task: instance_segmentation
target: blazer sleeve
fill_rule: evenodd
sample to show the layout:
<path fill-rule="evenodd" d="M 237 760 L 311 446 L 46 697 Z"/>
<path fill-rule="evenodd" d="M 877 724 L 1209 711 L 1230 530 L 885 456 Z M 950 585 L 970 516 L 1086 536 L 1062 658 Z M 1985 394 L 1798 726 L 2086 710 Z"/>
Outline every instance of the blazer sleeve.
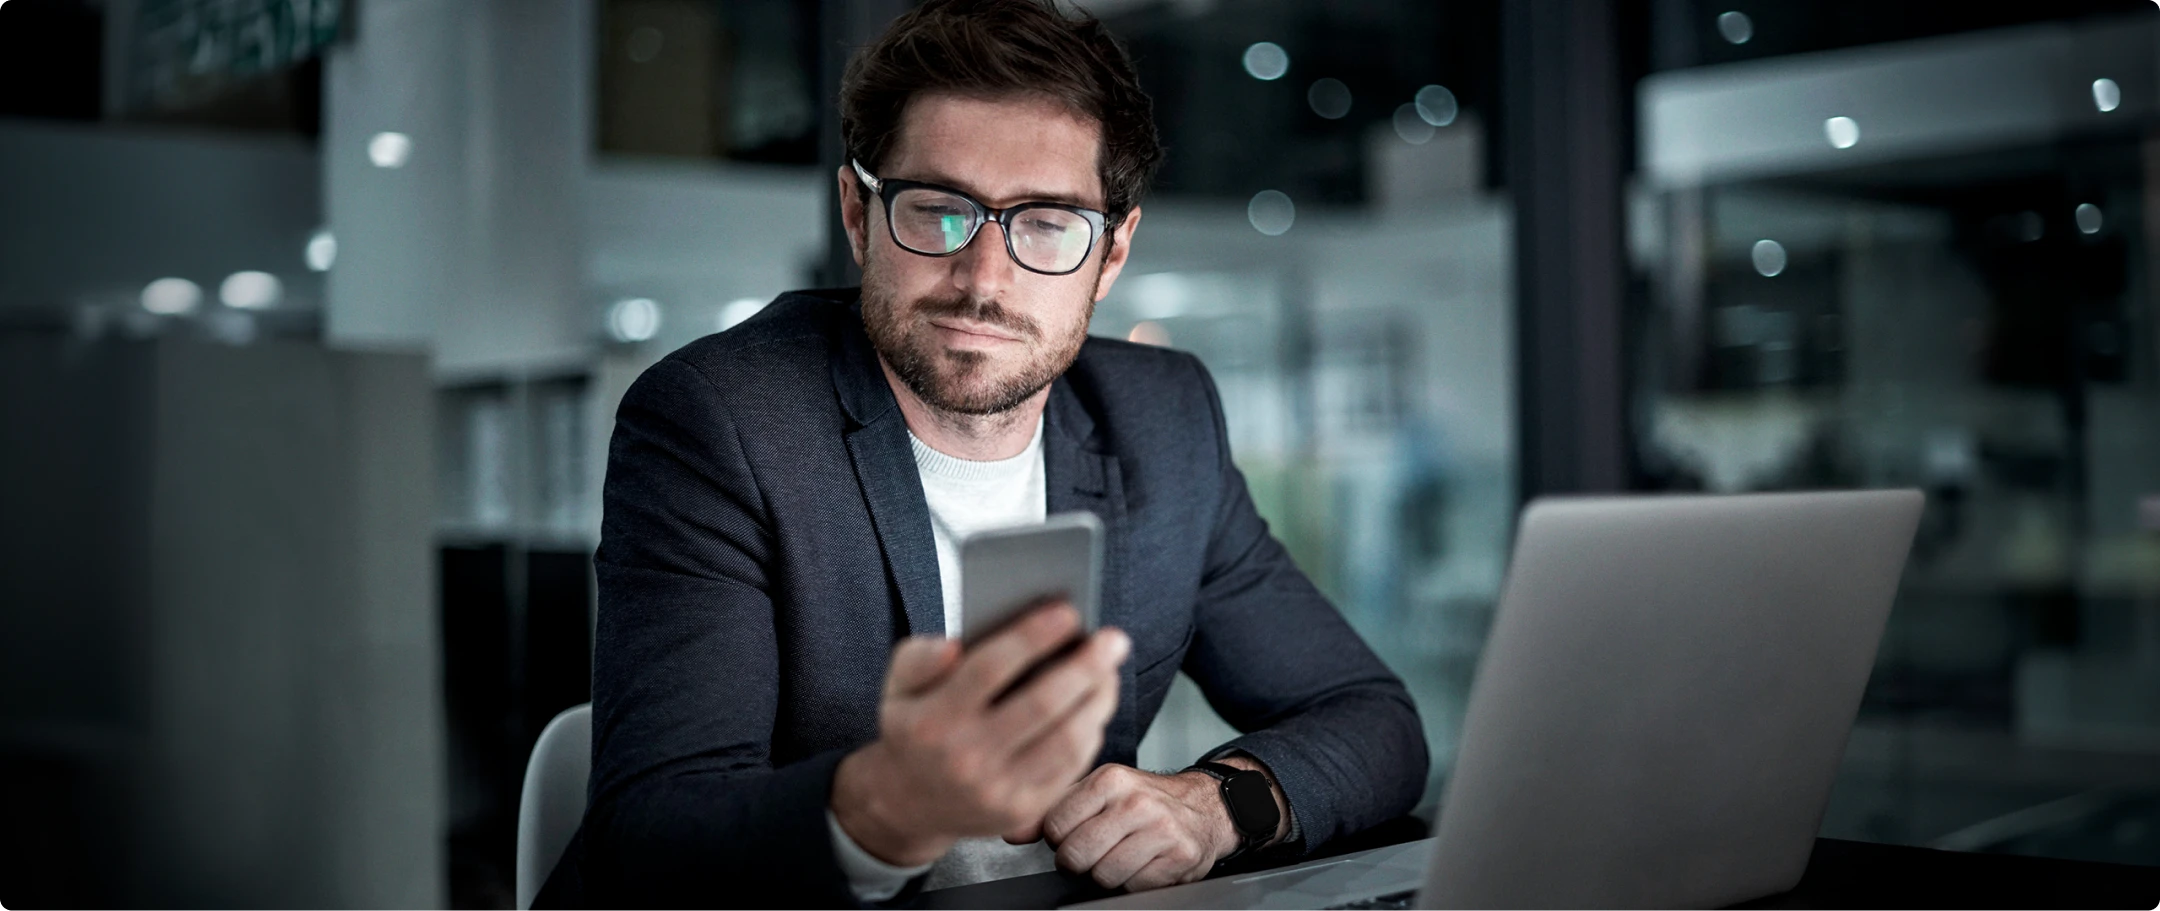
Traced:
<path fill-rule="evenodd" d="M 772 543 L 765 505 L 719 391 L 695 366 L 668 359 L 648 370 L 624 396 L 611 442 L 605 487 L 602 540 L 595 560 L 599 600 L 594 659 L 594 752 L 580 873 L 588 902 L 603 906 L 855 906 L 833 851 L 826 815 L 837 751 L 774 769 L 769 757 L 779 686 L 773 603 L 765 567 Z"/>
<path fill-rule="evenodd" d="M 1207 754 L 1247 753 L 1267 766 L 1285 793 L 1293 819 L 1292 839 L 1274 850 L 1294 856 L 1411 811 L 1422 794 L 1430 762 L 1415 706 L 1404 687 L 1295 564 L 1255 509 L 1241 472 L 1232 464 L 1220 395 L 1203 367 L 1193 362 L 1211 409 L 1221 488 L 1195 611 L 1195 632 L 1183 666 L 1219 715 L 1244 734 Z"/>

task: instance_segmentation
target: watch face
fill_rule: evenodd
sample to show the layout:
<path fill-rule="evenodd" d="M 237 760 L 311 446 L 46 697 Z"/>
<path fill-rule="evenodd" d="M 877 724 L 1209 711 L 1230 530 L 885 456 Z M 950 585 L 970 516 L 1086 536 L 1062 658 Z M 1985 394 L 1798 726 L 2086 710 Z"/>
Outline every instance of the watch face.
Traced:
<path fill-rule="evenodd" d="M 1258 772 L 1248 771 L 1231 777 L 1224 783 L 1226 798 L 1234 825 L 1247 837 L 1265 838 L 1273 836 L 1279 822 L 1279 811 L 1266 777 Z"/>

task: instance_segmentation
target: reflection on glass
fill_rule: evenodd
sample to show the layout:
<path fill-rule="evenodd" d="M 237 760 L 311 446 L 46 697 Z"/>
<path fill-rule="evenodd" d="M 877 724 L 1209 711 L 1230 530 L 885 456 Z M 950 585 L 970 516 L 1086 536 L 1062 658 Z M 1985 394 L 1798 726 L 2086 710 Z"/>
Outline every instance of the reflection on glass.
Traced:
<path fill-rule="evenodd" d="M 1640 380 L 1632 410 L 1636 459 L 1648 488 L 1726 491 L 1838 487 L 1919 486 L 1930 501 L 1823 830 L 1826 836 L 2142 863 L 2160 863 L 2160 536 L 2139 517 L 2160 487 L 2160 322 L 2152 305 L 2158 247 L 2144 215 L 2155 210 L 2160 145 L 2133 134 L 2080 134 L 2012 147 L 1936 143 L 1931 150 L 1857 167 L 1800 165 L 1742 180 L 1670 184 L 1642 204 L 1658 213 L 1636 245 L 1654 282 L 1636 353 Z M 1859 141 L 1858 125 L 1832 117 L 1825 136 L 1841 148 Z M 2063 114 L 2082 106 L 2081 81 L 2066 82 Z"/>

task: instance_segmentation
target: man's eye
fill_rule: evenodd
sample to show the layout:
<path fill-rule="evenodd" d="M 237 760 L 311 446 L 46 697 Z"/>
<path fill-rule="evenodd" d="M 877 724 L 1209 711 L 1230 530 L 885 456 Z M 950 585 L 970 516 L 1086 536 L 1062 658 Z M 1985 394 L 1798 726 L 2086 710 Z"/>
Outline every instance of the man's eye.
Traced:
<path fill-rule="evenodd" d="M 1029 230 L 1047 234 L 1058 234 L 1067 230 L 1067 226 L 1060 222 L 1036 218 L 1027 219 L 1027 226 Z"/>
<path fill-rule="evenodd" d="M 933 203 L 917 203 L 910 206 L 911 213 L 931 218 L 962 215 L 966 214 L 966 210 L 959 206 L 951 204 Z"/>

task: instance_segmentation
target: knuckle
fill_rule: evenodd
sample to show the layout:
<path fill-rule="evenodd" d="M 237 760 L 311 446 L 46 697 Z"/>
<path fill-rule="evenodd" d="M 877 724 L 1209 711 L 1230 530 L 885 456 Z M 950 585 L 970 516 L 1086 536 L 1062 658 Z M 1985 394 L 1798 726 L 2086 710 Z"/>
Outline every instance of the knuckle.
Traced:
<path fill-rule="evenodd" d="M 955 780 L 965 783 L 972 789 L 981 790 L 993 783 L 986 780 L 983 774 L 985 763 L 981 754 L 975 750 L 947 748 L 941 751 L 941 764 L 949 775 Z"/>
<path fill-rule="evenodd" d="M 1058 697 L 1066 682 L 1056 674 L 1052 673 L 1040 678 L 1017 696 L 1019 711 L 1029 718 L 1039 718 L 1053 714 L 1057 707 Z"/>
<path fill-rule="evenodd" d="M 893 726 L 893 733 L 896 739 L 909 744 L 921 747 L 936 743 L 941 734 L 941 723 L 935 719 L 916 713 L 895 713 L 898 715 Z"/>

